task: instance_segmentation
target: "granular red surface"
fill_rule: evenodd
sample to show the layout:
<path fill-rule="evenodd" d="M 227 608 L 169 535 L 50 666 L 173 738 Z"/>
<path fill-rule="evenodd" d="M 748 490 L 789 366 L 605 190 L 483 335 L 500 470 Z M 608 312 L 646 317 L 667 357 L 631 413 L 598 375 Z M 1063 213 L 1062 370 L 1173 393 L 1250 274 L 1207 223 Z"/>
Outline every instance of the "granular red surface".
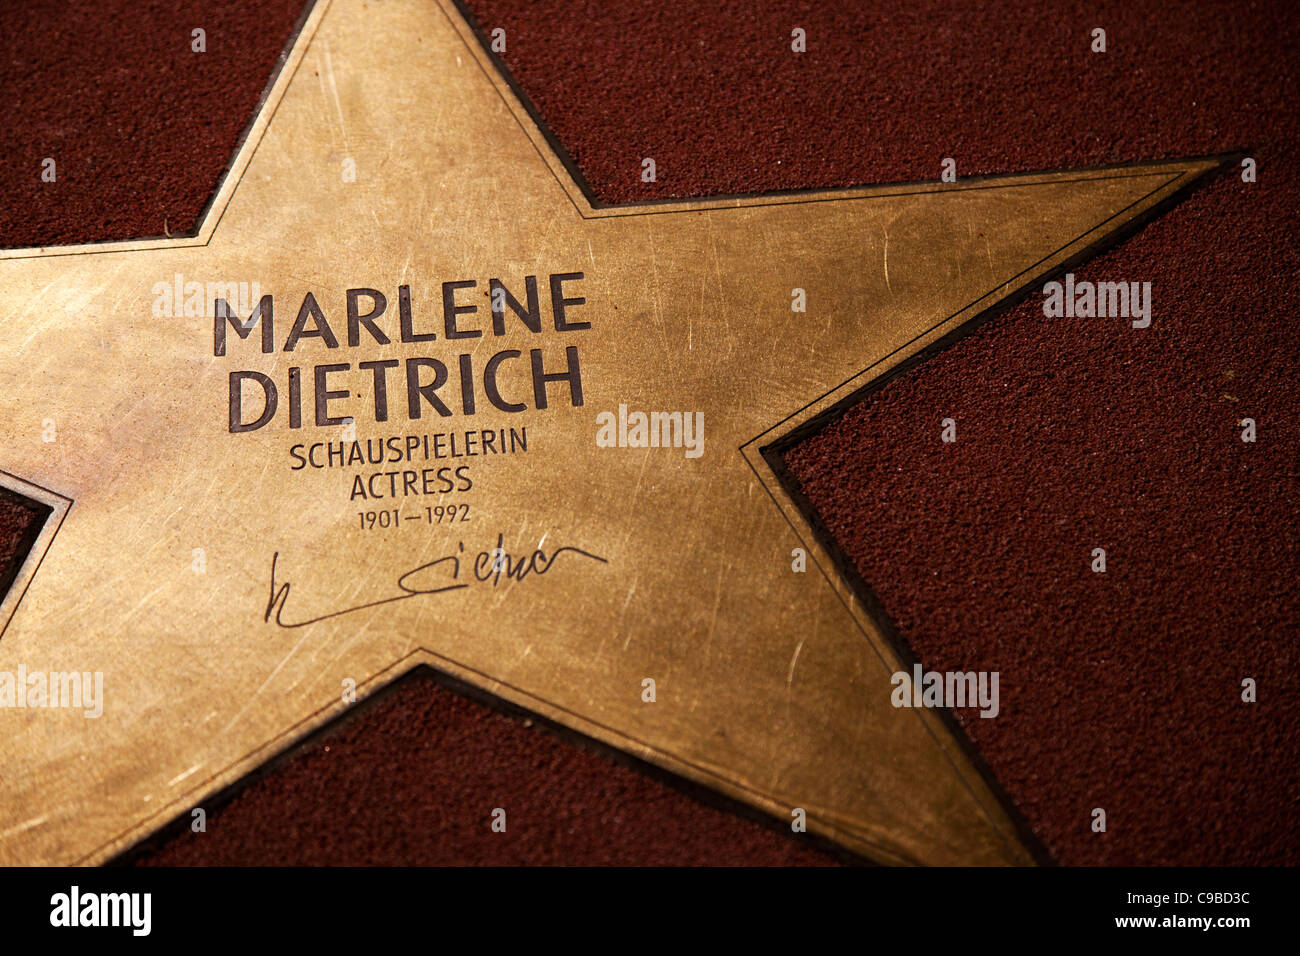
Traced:
<path fill-rule="evenodd" d="M 1298 786 L 1296 622 L 1300 617 L 1296 422 L 1300 398 L 1289 359 L 1300 347 L 1294 324 L 1279 320 L 1297 305 L 1292 291 L 1258 304 L 1258 271 L 1225 263 L 1216 249 L 1196 249 L 1192 237 L 1226 232 L 1244 256 L 1275 254 L 1252 232 L 1268 214 L 1241 211 L 1240 184 L 1226 182 L 1176 212 L 1135 241 L 1079 271 L 1091 279 L 1157 276 L 1152 328 L 1132 331 L 1124 319 L 1043 319 L 1039 296 L 892 383 L 786 457 L 824 522 L 927 670 L 1000 672 L 1001 714 L 989 721 L 968 710 L 956 712 L 991 768 L 1060 861 L 1068 863 L 1295 863 L 1300 857 L 1294 810 Z M 1255 417 L 1260 431 L 1254 445 L 1241 442 L 1239 418 Z M 1099 806 L 1107 811 L 1107 833 L 1090 832 L 1090 813 Z M 940 421 L 957 420 L 957 444 L 940 442 Z M 1244 677 L 1258 681 L 1259 703 L 1241 702 Z M 1090 570 L 1097 546 L 1106 550 L 1106 573 Z M 1180 238 L 1186 253 L 1171 262 L 1164 250 Z"/>
<path fill-rule="evenodd" d="M 0 488 L 0 602 L 4 599 L 28 553 L 32 542 L 49 514 L 49 508 L 25 497 Z"/>
<path fill-rule="evenodd" d="M 698 802 L 659 781 L 451 691 L 428 679 L 411 679 L 283 767 L 252 784 L 209 821 L 206 833 L 184 832 L 141 861 L 149 865 L 239 865 L 252 862 L 294 865 L 442 865 L 457 864 L 646 865 L 669 864 L 825 865 L 834 861 L 810 846 L 759 824 Z M 493 832 L 493 812 L 505 810 L 505 832 Z"/>
<path fill-rule="evenodd" d="M 1300 393 L 1295 372 L 1298 259 L 1292 233 L 1300 212 L 1295 57 L 1300 28 L 1292 4 L 986 4 L 964 11 L 936 3 L 864 10 L 858 3 L 720 3 L 685 13 L 678 2 L 545 9 L 519 0 L 471 0 L 482 28 L 506 27 L 508 66 L 577 163 L 595 196 L 605 202 L 936 178 L 942 157 L 953 156 L 964 175 L 1247 150 L 1260 164 L 1257 184 L 1225 177 L 1146 228 L 1137 238 L 1076 271 L 1080 278 L 1154 282 L 1153 327 L 1132 331 L 1120 320 L 1044 320 L 1037 296 L 897 381 L 788 455 L 790 470 L 904 639 L 928 668 L 1000 671 L 1002 715 L 964 724 L 991 768 L 1058 859 L 1066 863 L 1271 863 L 1300 861 L 1294 810 L 1300 787 L 1296 665 Z M 218 41 L 240 51 L 236 68 L 203 71 L 182 56 L 195 20 L 165 4 L 109 4 L 59 16 L 52 4 L 17 4 L 0 10 L 0 72 L 15 149 L 0 155 L 0 246 L 151 235 L 195 226 L 297 13 L 295 3 L 182 5 L 223 22 Z M 316 820 L 302 863 L 373 859 L 386 839 L 423 861 L 442 843 L 469 860 L 498 860 L 507 843 L 465 842 L 446 827 L 473 833 L 496 794 L 527 783 L 543 801 L 569 770 L 530 746 L 565 747 L 440 689 L 411 688 L 349 726 L 353 760 L 333 768 L 323 749 L 283 765 L 212 822 L 202 839 L 185 838 L 163 852 L 167 862 L 263 862 L 289 851 L 256 827 L 256 818 Z M 597 797 L 578 818 L 551 802 L 524 813 L 538 832 L 508 845 L 528 862 L 615 859 L 611 828 L 581 835 L 629 771 L 574 750 L 602 770 L 579 778 Z M 646 863 L 697 860 L 667 821 L 713 811 L 668 790 L 653 812 L 623 818 L 621 833 Z M 443 731 L 460 743 L 447 762 L 423 764 L 453 788 L 489 764 L 502 774 L 448 813 L 420 809 L 416 770 Z M 784 851 L 724 835 L 704 818 L 690 823 L 718 862 L 771 862 Z M 55 141 L 67 176 L 54 188 L 39 183 L 40 160 Z M 958 419 L 958 444 L 938 442 L 942 417 Z M 1241 678 L 1258 680 L 1259 703 L 1240 702 Z M 1259 441 L 1240 442 L 1239 418 L 1256 419 Z M 808 53 L 789 53 L 792 28 L 807 30 Z M 1106 28 L 1108 53 L 1089 52 L 1092 28 Z M 656 158 L 658 183 L 639 181 L 643 156 Z M 1107 573 L 1089 571 L 1093 547 L 1107 549 Z M 1107 833 L 1088 829 L 1093 807 L 1107 809 Z M 112 56 L 86 54 L 107 36 L 117 44 Z"/>
<path fill-rule="evenodd" d="M 98 0 L 73 4 L 59 0 L 11 0 L 0 5 L 0 92 L 4 101 L 6 131 L 0 155 L 0 248 L 77 243 L 192 233 L 252 115 L 305 0 L 218 2 L 214 0 Z M 204 29 L 206 53 L 192 51 L 194 29 Z M 54 159 L 55 182 L 42 181 L 45 159 Z"/>

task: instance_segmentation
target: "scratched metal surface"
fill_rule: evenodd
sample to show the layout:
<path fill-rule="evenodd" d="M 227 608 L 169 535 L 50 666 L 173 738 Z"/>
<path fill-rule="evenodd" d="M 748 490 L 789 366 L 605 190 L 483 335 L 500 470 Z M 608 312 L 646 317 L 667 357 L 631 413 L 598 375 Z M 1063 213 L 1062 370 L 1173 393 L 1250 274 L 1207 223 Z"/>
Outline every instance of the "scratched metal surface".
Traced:
<path fill-rule="evenodd" d="M 1030 857 L 998 800 L 935 715 L 889 705 L 897 655 L 838 575 L 757 450 L 1132 221 L 1214 166 L 1201 161 L 814 194 L 597 209 L 588 204 L 450 4 L 318 3 L 197 238 L 0 253 L 0 469 L 73 502 L 25 570 L 23 598 L 1 605 L 0 670 L 104 671 L 106 701 L 98 720 L 73 710 L 0 708 L 0 862 L 98 862 L 193 806 L 343 709 L 345 679 L 367 694 L 421 661 L 786 820 L 802 806 L 812 829 L 878 861 L 908 863 L 1029 863 Z M 456 356 L 520 349 L 526 360 L 502 365 L 501 393 L 531 397 L 528 349 L 560 367 L 567 345 L 579 350 L 584 404 L 573 408 L 555 386 L 551 407 L 507 415 L 479 397 L 476 415 L 406 421 L 401 374 L 390 378 L 391 420 L 376 424 L 365 400 L 335 402 L 335 413 L 356 414 L 356 438 L 527 426 L 528 452 L 469 459 L 473 491 L 400 500 L 402 511 L 468 502 L 470 522 L 363 529 L 356 513 L 393 505 L 350 501 L 354 469 L 291 470 L 290 445 L 343 439 L 342 428 L 313 425 L 310 368 L 350 362 L 329 384 L 369 397 L 371 376 L 358 362 L 432 355 L 456 370 Z M 410 284 L 417 329 L 442 328 L 441 282 L 499 278 L 518 296 L 526 274 L 539 276 L 544 331 L 534 334 L 511 317 L 506 335 L 408 345 L 397 342 L 397 286 Z M 276 352 L 262 354 L 257 331 L 215 357 L 210 317 L 154 318 L 154 287 L 180 274 L 199 281 L 255 282 L 275 299 Z M 704 413 L 704 453 L 596 446 L 596 415 L 619 408 Z M 254 369 L 277 382 L 282 409 L 264 429 L 234 435 L 228 429 L 228 374 Z M 345 289 L 383 290 L 390 344 L 346 345 Z M 472 556 L 498 543 L 518 559 L 543 548 L 555 561 L 546 573 L 492 583 L 472 576 Z M 310 337 L 286 354 L 283 342 L 305 293 L 313 292 L 341 343 L 335 350 Z M 569 315 L 590 329 L 553 330 L 545 276 L 583 272 L 567 291 L 587 299 Z M 283 405 L 290 365 L 304 367 L 304 428 L 291 431 Z M 489 329 L 486 297 L 461 325 Z M 463 556 L 460 578 L 448 561 L 404 579 L 407 572 L 447 556 Z M 274 555 L 280 612 L 267 619 Z M 807 290 L 808 313 L 791 312 L 791 289 Z M 808 573 L 791 571 L 792 549 L 808 550 Z M 641 701 L 645 677 L 657 681 L 657 702 Z M 56 421 L 56 441 L 41 441 L 42 420 Z M 347 158 L 356 161 L 355 183 L 339 175 Z M 413 593 L 454 579 L 458 590 Z"/>

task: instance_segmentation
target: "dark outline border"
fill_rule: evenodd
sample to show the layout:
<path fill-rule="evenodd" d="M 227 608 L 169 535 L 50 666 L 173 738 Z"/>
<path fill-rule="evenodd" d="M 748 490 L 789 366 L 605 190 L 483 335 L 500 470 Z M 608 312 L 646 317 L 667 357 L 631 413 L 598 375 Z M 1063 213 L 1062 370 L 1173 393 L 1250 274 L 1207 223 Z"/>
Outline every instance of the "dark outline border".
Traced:
<path fill-rule="evenodd" d="M 796 842 L 805 842 L 842 865 L 874 867 L 880 865 L 826 836 L 810 831 L 795 835 L 783 821 L 751 805 L 643 759 L 469 683 L 424 661 L 407 669 L 336 716 L 284 748 L 206 799 L 203 804 L 210 820 L 247 789 L 302 756 L 312 752 L 407 685 L 425 680 L 517 722 L 530 721 L 534 728 L 568 744 L 647 777 L 709 807 L 759 825 Z M 190 822 L 188 811 L 184 811 L 143 838 L 101 863 L 105 867 L 130 867 L 186 832 Z M 372 865 L 353 861 L 341 861 L 339 865 Z"/>
<path fill-rule="evenodd" d="M 1237 166 L 1246 153 L 1227 153 L 1200 159 L 1217 161 L 1218 165 L 1196 174 L 1157 203 L 1055 267 L 1032 280 L 893 367 L 875 377 L 829 407 L 758 448 L 759 453 L 777 478 L 779 486 L 810 527 L 816 541 L 831 559 L 834 568 L 906 667 L 922 662 L 885 609 L 881 599 L 840 546 L 786 464 L 785 456 L 793 447 L 820 432 L 854 406 L 869 399 L 922 364 L 961 341 L 994 318 L 1012 310 L 1031 295 L 1040 282 L 1050 282 L 1133 237 L 1148 224 Z M 936 708 L 936 713 L 971 765 L 977 770 L 1016 828 L 1017 835 L 1041 865 L 1061 865 L 990 767 L 965 729 L 949 708 Z M 749 446 L 857 377 L 857 373 L 738 448 L 741 453 Z M 883 362 L 960 314 L 960 310 L 917 336 L 876 363 Z M 780 508 L 763 478 L 751 465 L 756 478 Z"/>

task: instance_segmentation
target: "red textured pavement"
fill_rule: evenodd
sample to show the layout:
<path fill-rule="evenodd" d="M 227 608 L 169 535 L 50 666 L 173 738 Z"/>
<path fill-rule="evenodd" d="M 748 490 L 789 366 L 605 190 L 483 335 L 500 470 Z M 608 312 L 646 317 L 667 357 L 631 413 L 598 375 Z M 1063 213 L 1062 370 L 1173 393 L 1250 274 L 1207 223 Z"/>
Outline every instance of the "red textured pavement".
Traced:
<path fill-rule="evenodd" d="M 1044 319 L 1036 296 L 865 401 L 789 456 L 791 471 L 898 631 L 927 668 L 1000 671 L 1002 715 L 963 722 L 990 768 L 1062 863 L 1297 863 L 1300 854 L 1294 810 L 1300 789 L 1300 745 L 1295 728 L 1300 487 L 1296 221 L 1300 221 L 1296 57 L 1300 20 L 1289 3 L 977 4 L 715 3 L 687 13 L 679 2 L 559 6 L 473 0 L 479 25 L 507 29 L 507 65 L 604 202 L 935 178 L 946 155 L 967 175 L 1246 150 L 1260 163 L 1257 184 L 1225 176 L 1078 272 L 1080 278 L 1153 282 L 1154 324 L 1136 331 L 1117 319 Z M 290 850 L 257 820 L 314 820 L 300 863 L 375 860 L 398 847 L 414 861 L 793 862 L 812 851 L 423 682 L 404 689 L 345 728 L 347 761 L 318 750 L 282 766 L 241 795 L 202 837 L 182 837 L 157 858 L 167 862 L 266 862 Z M 0 89 L 10 110 L 0 165 L 0 246 L 136 237 L 193 229 L 299 11 L 295 2 L 168 3 L 19 3 L 0 7 Z M 499 792 L 534 793 L 528 834 L 494 846 L 465 837 Z M 189 29 L 205 23 L 210 51 L 239 51 L 204 69 L 188 52 Z M 42 157 L 58 158 L 58 186 L 38 182 Z M 939 421 L 957 419 L 959 442 L 939 443 Z M 1259 703 L 1240 702 L 1241 678 L 1259 681 Z M 655 156 L 659 182 L 640 182 L 641 157 Z M 1242 444 L 1237 420 L 1256 419 L 1259 440 Z M 790 30 L 807 30 L 808 53 L 789 53 Z M 1107 29 L 1108 53 L 1090 53 L 1090 30 Z M 1107 574 L 1089 571 L 1092 548 L 1107 548 Z M 1107 833 L 1088 829 L 1092 807 L 1107 809 Z M 608 804 L 644 808 L 602 818 Z"/>
<path fill-rule="evenodd" d="M 35 538 L 49 514 L 50 508 L 23 496 L 0 489 L 0 600 L 15 580 Z"/>
<path fill-rule="evenodd" d="M 139 860 L 144 865 L 422 865 L 827 865 L 838 859 L 759 823 L 697 801 L 662 782 L 533 726 L 527 718 L 505 715 L 422 677 L 404 681 L 389 695 L 235 797 L 199 834 L 185 830 Z M 492 832 L 493 811 L 505 809 L 505 832 Z"/>

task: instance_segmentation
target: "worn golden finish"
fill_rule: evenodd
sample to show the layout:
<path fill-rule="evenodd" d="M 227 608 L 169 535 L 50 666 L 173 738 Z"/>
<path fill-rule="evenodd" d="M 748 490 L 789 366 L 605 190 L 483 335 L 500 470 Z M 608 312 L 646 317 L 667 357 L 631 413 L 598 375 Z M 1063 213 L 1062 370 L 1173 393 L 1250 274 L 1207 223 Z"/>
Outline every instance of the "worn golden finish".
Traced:
<path fill-rule="evenodd" d="M 0 252 L 0 469 L 49 492 L 59 518 L 22 570 L 23 597 L 1 605 L 0 670 L 103 671 L 105 707 L 98 720 L 71 709 L 0 708 L 0 863 L 99 862 L 192 807 L 344 709 L 347 680 L 364 696 L 421 662 L 786 820 L 805 807 L 810 828 L 880 862 L 1005 864 L 1031 861 L 1004 809 L 936 714 L 889 704 L 898 655 L 849 591 L 759 451 L 958 327 L 1144 216 L 1217 164 L 1210 160 L 745 199 L 593 209 L 451 5 L 334 0 L 315 8 L 197 238 Z M 178 274 L 186 282 L 254 283 L 274 301 L 272 352 L 262 352 L 261 325 L 242 338 L 225 321 L 226 354 L 216 355 L 212 315 L 155 317 L 155 306 Z M 703 451 L 598 445 L 598 414 L 639 411 L 703 413 Z M 316 425 L 317 367 L 327 364 L 327 417 L 353 416 L 356 440 L 417 436 L 416 462 L 293 468 L 311 447 L 352 440 L 346 425 Z M 260 372 L 277 386 L 277 412 L 263 428 L 230 431 L 230 373 Z M 423 461 L 423 436 L 445 433 L 483 453 L 483 432 L 526 429 L 527 450 Z M 494 335 L 489 281 L 497 278 L 525 309 L 526 276 L 537 276 L 539 333 L 504 305 L 504 335 Z M 387 346 L 359 319 L 357 346 L 348 344 L 347 289 L 382 291 L 388 308 L 375 322 Z M 441 361 L 447 418 L 407 382 L 409 357 Z M 284 350 L 309 292 L 339 343 L 308 335 Z M 546 374 L 579 363 L 582 405 L 565 381 L 542 382 L 548 407 L 539 409 L 530 356 L 537 349 Z M 256 419 L 264 392 L 245 375 L 241 422 Z M 474 281 L 451 289 L 455 328 L 482 336 L 448 340 L 443 283 Z M 465 414 L 459 356 L 467 355 L 476 411 Z M 375 375 L 386 375 L 387 421 L 376 421 Z M 437 340 L 401 343 L 401 316 Z M 550 276 L 582 274 L 558 283 L 565 316 L 556 317 Z M 434 381 L 437 365 L 415 362 L 416 387 Z M 491 574 L 498 542 L 515 576 Z M 792 289 L 806 290 L 807 313 L 792 312 Z M 495 405 L 485 367 L 499 354 Z M 807 549 L 808 572 L 791 570 L 795 548 Z M 379 514 L 397 508 L 401 524 L 383 528 Z M 644 679 L 656 681 L 656 702 L 643 702 Z M 289 427 L 296 387 L 302 427 Z"/>

